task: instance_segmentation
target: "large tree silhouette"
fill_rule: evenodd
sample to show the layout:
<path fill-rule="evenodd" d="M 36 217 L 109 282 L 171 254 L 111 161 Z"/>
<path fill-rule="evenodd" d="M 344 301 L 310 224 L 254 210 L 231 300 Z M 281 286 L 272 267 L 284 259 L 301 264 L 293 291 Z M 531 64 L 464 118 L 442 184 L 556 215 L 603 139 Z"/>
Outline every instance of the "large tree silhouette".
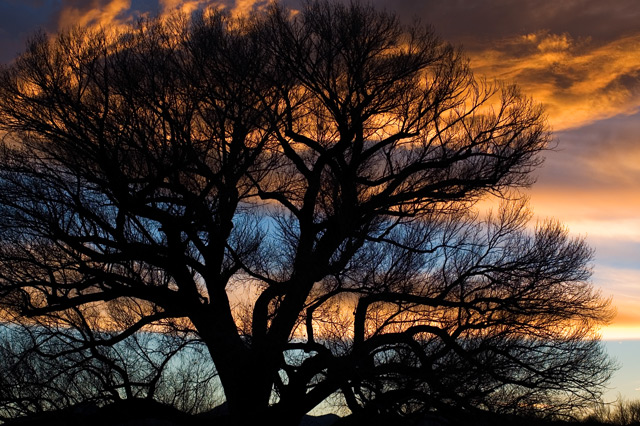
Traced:
<path fill-rule="evenodd" d="M 427 27 L 401 25 L 395 16 L 363 5 L 312 2 L 297 15 L 277 6 L 250 18 L 236 19 L 214 10 L 194 17 L 146 21 L 120 34 L 78 28 L 52 38 L 37 34 L 14 63 L 2 69 L 0 77 L 0 128 L 5 131 L 0 176 L 0 293 L 4 311 L 51 324 L 71 311 L 77 318 L 104 312 L 106 320 L 80 321 L 95 333 L 75 346 L 78 351 L 114 345 L 144 330 L 159 332 L 178 321 L 207 346 L 224 390 L 231 422 L 242 423 L 277 417 L 279 424 L 296 424 L 304 414 L 332 395 L 340 394 L 356 416 L 377 413 L 409 416 L 451 410 L 521 411 L 545 405 L 561 411 L 595 395 L 609 374 L 593 328 L 609 318 L 608 305 L 588 283 L 590 251 L 583 241 L 571 239 L 560 225 L 549 221 L 528 232 L 529 213 L 522 201 L 507 202 L 490 218 L 475 216 L 471 206 L 486 195 L 508 198 L 519 187 L 528 185 L 550 138 L 541 108 L 513 87 L 475 80 L 461 52 L 438 39 Z M 113 327 L 106 314 L 112 306 L 135 306 L 125 322 Z"/>

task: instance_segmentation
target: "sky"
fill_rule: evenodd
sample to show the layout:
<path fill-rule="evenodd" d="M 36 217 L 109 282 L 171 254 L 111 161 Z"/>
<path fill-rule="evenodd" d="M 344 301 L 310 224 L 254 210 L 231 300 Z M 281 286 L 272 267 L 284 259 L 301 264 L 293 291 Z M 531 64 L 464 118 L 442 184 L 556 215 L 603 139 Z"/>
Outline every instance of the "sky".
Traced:
<path fill-rule="evenodd" d="M 463 48 L 476 75 L 518 84 L 524 93 L 545 106 L 557 149 L 547 153 L 544 165 L 537 172 L 537 183 L 527 191 L 537 219 L 554 218 L 564 223 L 574 235 L 584 237 L 595 250 L 593 282 L 617 309 L 617 315 L 612 324 L 602 330 L 603 339 L 621 344 L 627 339 L 640 339 L 640 2 L 634 0 L 370 0 L 375 6 L 397 13 L 403 21 L 412 22 L 416 19 L 431 26 L 443 39 Z M 53 32 L 75 24 L 112 26 L 126 24 L 137 16 L 167 13 L 178 8 L 189 12 L 211 1 L 201 0 L 0 0 L 0 63 L 8 63 L 23 49 L 26 39 L 38 29 Z M 225 0 L 219 2 L 235 12 L 242 13 L 267 5 L 265 0 Z M 629 387 L 640 397 L 640 379 Z M 286 0 L 285 4 L 296 6 L 295 0 Z"/>

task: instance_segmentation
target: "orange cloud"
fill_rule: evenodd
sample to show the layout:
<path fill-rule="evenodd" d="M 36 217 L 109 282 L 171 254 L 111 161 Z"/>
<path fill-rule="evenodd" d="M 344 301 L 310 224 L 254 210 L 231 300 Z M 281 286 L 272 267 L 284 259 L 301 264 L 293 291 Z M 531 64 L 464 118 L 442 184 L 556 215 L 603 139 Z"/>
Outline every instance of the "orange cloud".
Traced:
<path fill-rule="evenodd" d="M 527 41 L 537 43 L 537 49 L 542 52 L 562 52 L 570 48 L 573 43 L 570 37 L 566 34 L 561 35 L 547 34 L 543 34 L 541 35 L 533 33 L 523 37 Z"/>
<path fill-rule="evenodd" d="M 58 19 L 58 28 L 63 29 L 73 26 L 100 26 L 107 29 L 116 29 L 131 23 L 135 16 L 146 15 L 150 11 L 142 11 L 132 10 L 132 0 L 92 0 L 88 1 L 78 0 L 72 0 L 63 6 Z M 262 8 L 269 3 L 265 0 L 158 0 L 159 11 L 161 16 L 165 16 L 175 13 L 189 14 L 199 9 L 210 7 L 228 8 L 235 15 L 247 14 L 254 10 Z"/>
<path fill-rule="evenodd" d="M 161 12 L 164 15 L 176 12 L 184 13 L 188 14 L 200 8 L 204 5 L 208 5 L 214 3 L 210 0 L 160 0 Z"/>
<path fill-rule="evenodd" d="M 640 336 L 640 326 L 631 324 L 627 326 L 612 325 L 601 329 L 600 334 L 604 340 L 637 340 Z M 640 319 L 636 320 L 636 324 L 640 324 Z"/>
<path fill-rule="evenodd" d="M 72 26 L 102 26 L 106 28 L 111 28 L 120 26 L 130 21 L 132 16 L 129 14 L 131 7 L 131 0 L 108 0 L 106 1 L 96 0 L 91 1 L 77 6 L 69 5 L 63 8 L 59 16 L 58 23 L 59 28 L 66 28 Z"/>
<path fill-rule="evenodd" d="M 160 0 L 160 4 L 162 9 L 162 14 L 167 14 L 177 11 L 188 14 L 198 9 L 209 6 L 218 7 L 228 7 L 233 15 L 245 15 L 256 9 L 259 9 L 267 4 L 267 0 L 234 0 L 232 3 L 233 5 L 229 7 L 229 1 L 215 0 Z"/>
<path fill-rule="evenodd" d="M 491 48 L 471 52 L 471 64 L 477 73 L 518 83 L 532 97 L 546 105 L 550 121 L 555 130 L 575 128 L 597 120 L 608 118 L 621 114 L 632 114 L 640 110 L 640 54 L 640 34 L 631 35 L 599 45 L 587 38 L 575 40 L 568 34 L 552 34 L 544 31 L 504 39 Z"/>
<path fill-rule="evenodd" d="M 604 295 L 611 294 L 613 299 L 613 305 L 616 306 L 618 314 L 610 325 L 602 329 L 603 337 L 608 339 L 627 338 L 640 338 L 640 294 L 637 293 L 640 288 L 640 270 L 634 269 L 627 269 L 608 267 L 599 267 L 594 276 L 594 280 L 602 285 Z"/>
<path fill-rule="evenodd" d="M 558 186 L 552 187 L 534 187 L 528 191 L 531 197 L 531 204 L 534 208 L 537 216 L 552 216 L 562 218 L 563 221 L 603 221 L 612 220 L 624 222 L 638 220 L 638 213 L 640 209 L 640 194 L 634 194 L 624 187 L 618 189 L 610 188 L 595 189 L 585 188 L 571 188 Z"/>
<path fill-rule="evenodd" d="M 232 9 L 232 13 L 236 15 L 246 15 L 256 8 L 258 8 L 266 3 L 264 1 L 254 0 L 235 0 L 234 6 Z"/>

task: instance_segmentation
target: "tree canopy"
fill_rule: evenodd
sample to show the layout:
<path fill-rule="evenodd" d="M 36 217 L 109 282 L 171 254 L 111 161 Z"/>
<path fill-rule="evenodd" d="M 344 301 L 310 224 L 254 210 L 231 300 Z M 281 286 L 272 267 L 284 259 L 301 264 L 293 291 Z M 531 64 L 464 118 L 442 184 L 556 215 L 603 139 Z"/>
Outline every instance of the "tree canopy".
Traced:
<path fill-rule="evenodd" d="M 530 229 L 527 205 L 517 197 L 517 189 L 529 185 L 551 139 L 542 108 L 514 87 L 475 79 L 463 54 L 421 25 L 405 26 L 392 14 L 363 5 L 317 1 L 294 13 L 277 5 L 242 19 L 219 11 L 144 21 L 120 33 L 78 27 L 54 36 L 35 35 L 21 56 L 0 71 L 0 130 L 4 132 L 0 163 L 0 305 L 3 316 L 30 329 L 54 327 L 46 336 L 64 336 L 64 345 L 40 346 L 39 356 L 54 358 L 61 352 L 109 361 L 110 348 L 148 332 L 180 337 L 163 355 L 169 357 L 192 341 L 205 345 L 224 391 L 230 421 L 239 424 L 276 415 L 280 424 L 297 424 L 302 416 L 331 396 L 339 395 L 355 417 L 376 414 L 408 416 L 473 411 L 521 412 L 543 406 L 560 413 L 595 397 L 609 374 L 609 365 L 597 341 L 596 327 L 610 319 L 609 305 L 589 283 L 591 250 L 553 220 Z M 476 202 L 489 195 L 505 199 L 499 210 L 486 217 L 473 211 Z M 114 386 L 110 398 L 131 397 L 120 387 Z"/>

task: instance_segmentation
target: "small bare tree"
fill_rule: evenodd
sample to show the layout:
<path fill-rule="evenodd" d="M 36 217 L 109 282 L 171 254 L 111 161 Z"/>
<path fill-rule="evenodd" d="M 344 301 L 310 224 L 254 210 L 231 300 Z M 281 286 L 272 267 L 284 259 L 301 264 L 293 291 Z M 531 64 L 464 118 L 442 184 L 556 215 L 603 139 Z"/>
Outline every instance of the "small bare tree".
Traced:
<path fill-rule="evenodd" d="M 89 403 L 99 406 L 124 400 L 144 399 L 158 401 L 192 414 L 207 411 L 220 403 L 217 376 L 209 357 L 205 355 L 206 346 L 193 336 L 192 331 L 171 323 L 156 324 L 154 329 L 145 330 L 124 338 L 120 331 L 135 321 L 135 315 L 140 313 L 140 303 L 129 300 L 102 307 L 113 308 L 108 311 L 97 312 L 96 306 L 86 306 L 34 319 L 14 318 L 2 326 L 0 377 L 0 419 L 6 420 L 20 416 L 68 408 Z M 5 319 L 11 313 L 4 311 Z"/>

